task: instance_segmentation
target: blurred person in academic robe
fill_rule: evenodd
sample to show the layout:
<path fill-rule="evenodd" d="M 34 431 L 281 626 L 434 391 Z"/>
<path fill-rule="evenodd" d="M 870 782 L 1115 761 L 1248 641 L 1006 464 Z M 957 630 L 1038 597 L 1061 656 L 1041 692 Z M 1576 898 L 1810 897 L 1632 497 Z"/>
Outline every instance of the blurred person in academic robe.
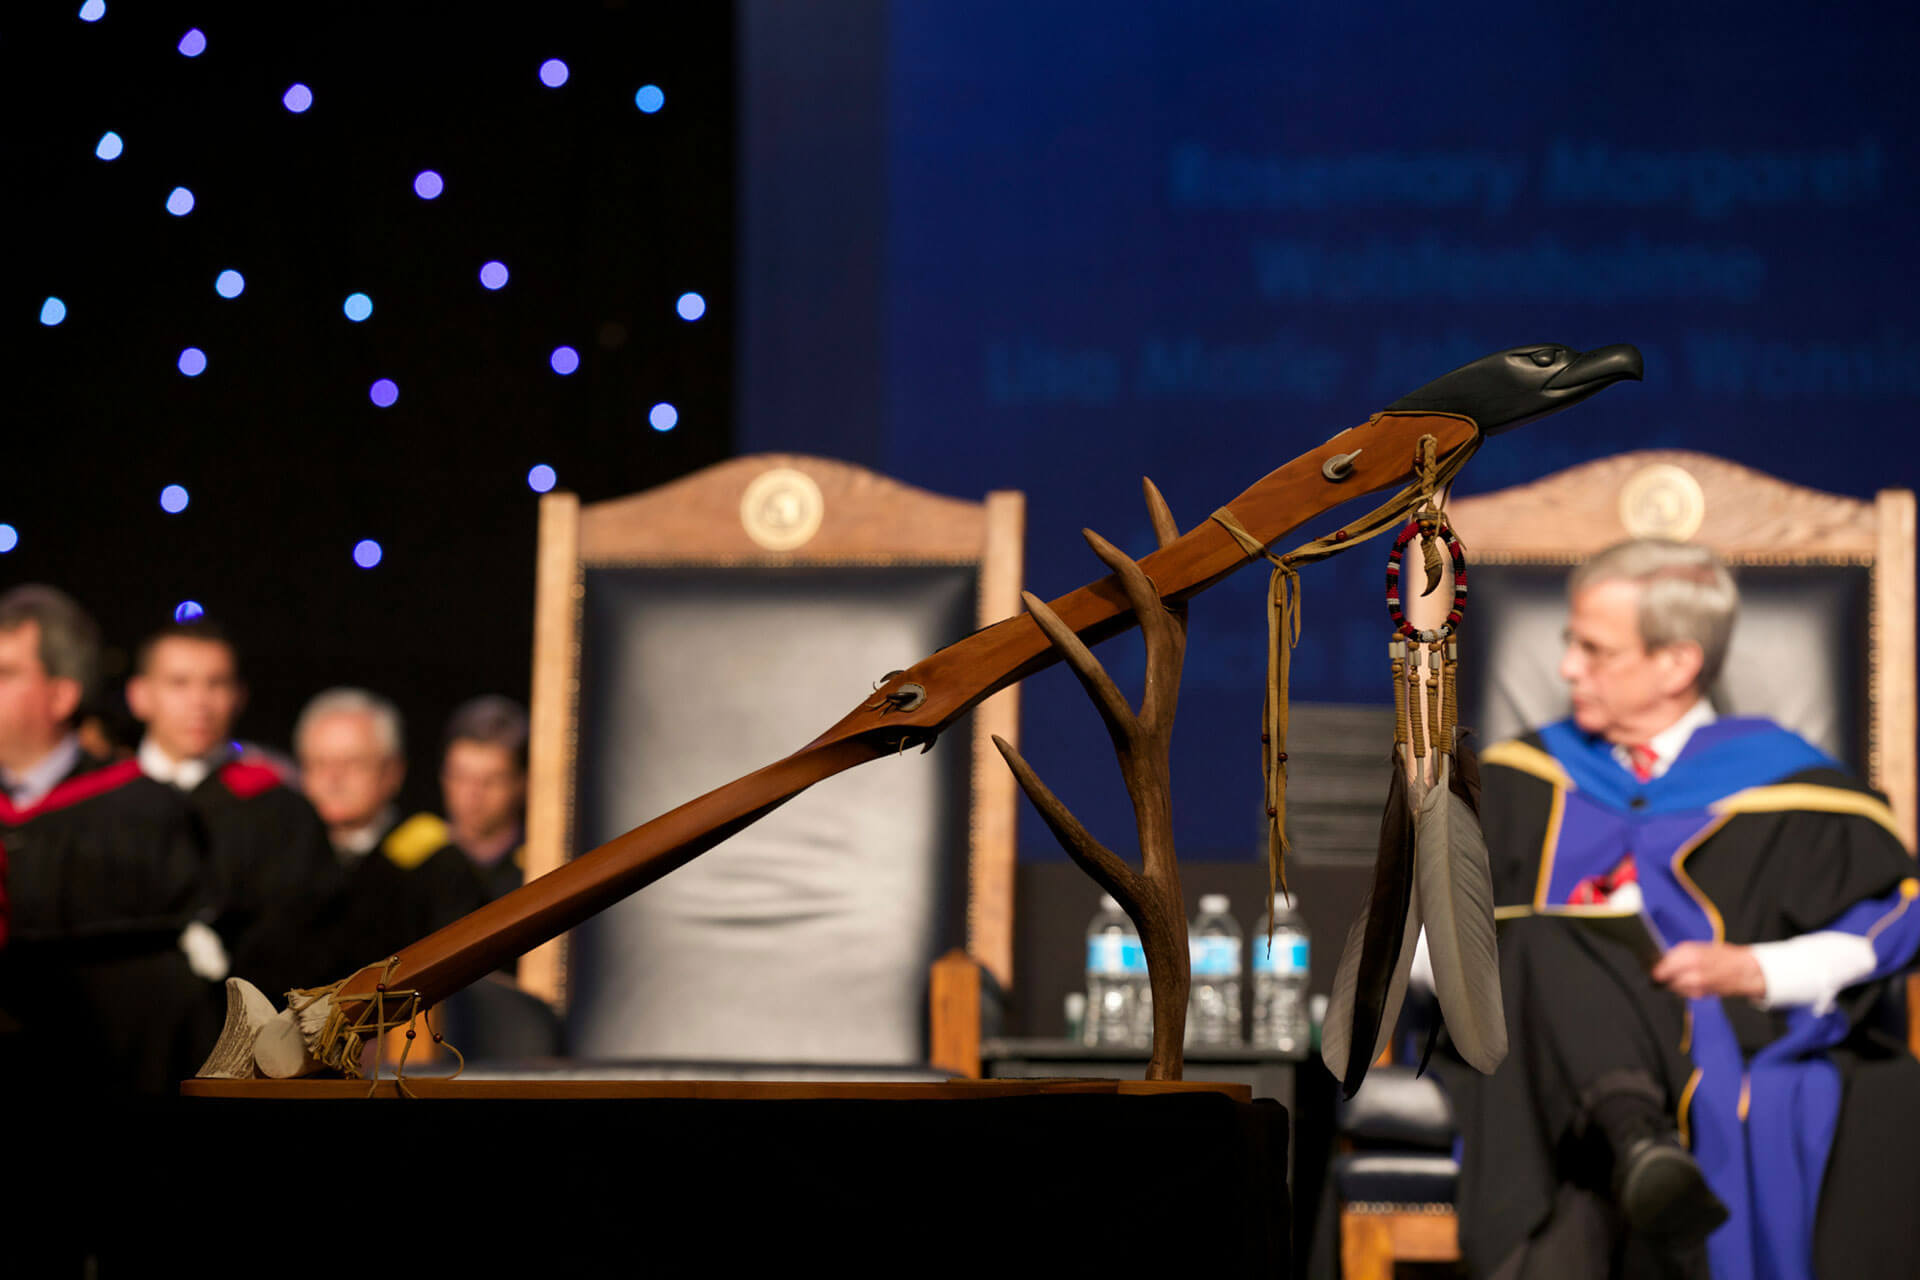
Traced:
<path fill-rule="evenodd" d="M 387 700 L 360 688 L 334 688 L 317 695 L 301 713 L 295 728 L 295 751 L 304 792 L 324 823 L 344 880 L 328 921 L 338 978 L 380 960 L 476 908 L 486 900 L 485 890 L 463 854 L 447 843 L 445 823 L 431 814 L 400 820 L 395 803 L 405 779 L 403 725 L 397 709 Z"/>
<path fill-rule="evenodd" d="M 233 974 L 251 981 L 278 1002 L 290 989 L 321 984 L 335 978 L 319 937 L 320 921 L 343 878 L 320 818 L 303 795 L 285 784 L 280 772 L 249 757 L 231 735 L 247 699 L 235 646 L 217 623 L 204 619 L 162 627 L 139 647 L 126 691 L 128 706 L 146 729 L 135 757 L 143 774 L 186 795 L 207 855 L 210 923 L 224 943 Z"/>
<path fill-rule="evenodd" d="M 1503 1280 L 1660 1276 L 1721 1280 L 1911 1274 L 1920 1250 L 1920 1225 L 1911 1208 L 1920 1191 L 1920 1066 L 1881 1022 L 1877 1007 L 1920 949 L 1920 880 L 1887 803 L 1816 747 L 1769 720 L 1719 715 L 1707 697 L 1727 652 L 1739 600 L 1731 574 L 1704 547 L 1643 538 L 1603 550 L 1571 575 L 1562 670 L 1573 716 L 1481 753 L 1480 813 L 1489 847 L 1495 903 L 1514 918 L 1499 931 L 1499 963 L 1512 1051 L 1492 1075 L 1443 1071 L 1461 1124 L 1460 1241 L 1470 1271 Z M 1580 911 L 1639 918 L 1660 958 L 1649 966 L 1629 944 L 1589 927 Z"/>
<path fill-rule="evenodd" d="M 91 1100 L 168 1095 L 195 1070 L 217 1033 L 225 960 L 218 938 L 202 920 L 208 904 L 204 861 L 188 807 L 177 791 L 151 783 L 132 759 L 112 764 L 85 754 L 74 721 L 98 677 L 98 630 L 83 609 L 57 589 L 29 584 L 0 595 L 0 928 L 0 1077 L 14 1084 L 31 1077 L 35 1097 L 67 1090 Z"/>
<path fill-rule="evenodd" d="M 446 730 L 440 782 L 446 814 L 447 840 L 467 858 L 486 887 L 488 898 L 496 898 L 520 886 L 524 877 L 524 817 L 527 777 L 528 718 L 523 708 L 506 697 L 487 695 L 468 701 L 455 710 Z"/>

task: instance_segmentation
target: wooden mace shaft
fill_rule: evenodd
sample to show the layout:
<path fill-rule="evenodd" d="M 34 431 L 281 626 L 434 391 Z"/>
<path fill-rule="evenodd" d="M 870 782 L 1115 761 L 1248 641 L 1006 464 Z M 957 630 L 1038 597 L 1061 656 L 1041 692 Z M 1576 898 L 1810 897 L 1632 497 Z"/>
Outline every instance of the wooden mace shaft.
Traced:
<path fill-rule="evenodd" d="M 927 742 L 976 703 L 1056 661 L 1059 655 L 1031 617 L 1022 613 L 960 640 L 887 681 L 876 696 L 801 750 L 652 819 L 401 950 L 391 967 L 385 957 L 348 978 L 339 998 L 351 1017 L 379 982 L 391 991 L 416 991 L 428 1007 L 684 864 L 820 780 L 908 745 Z M 1382 413 L 1273 471 L 1228 504 L 1242 526 L 1267 545 L 1344 502 L 1409 481 L 1419 437 L 1434 435 L 1440 461 L 1473 442 L 1477 429 L 1472 419 L 1452 414 Z M 1248 553 L 1216 522 L 1209 519 L 1139 562 L 1164 600 L 1186 600 L 1249 562 Z M 1055 613 L 1091 645 L 1136 624 L 1121 584 L 1111 575 L 1049 602 Z M 1322 467 L 1331 457 L 1359 451 L 1343 481 L 1328 480 Z M 924 689 L 924 701 L 901 711 L 885 700 L 910 684 Z"/>

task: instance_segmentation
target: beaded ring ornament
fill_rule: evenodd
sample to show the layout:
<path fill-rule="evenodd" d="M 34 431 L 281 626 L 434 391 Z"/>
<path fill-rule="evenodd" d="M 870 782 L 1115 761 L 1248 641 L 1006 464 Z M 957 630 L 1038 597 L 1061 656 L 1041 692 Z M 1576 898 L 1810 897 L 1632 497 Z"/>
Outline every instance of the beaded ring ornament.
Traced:
<path fill-rule="evenodd" d="M 1386 572 L 1386 600 L 1389 614 L 1396 631 L 1411 641 L 1429 644 L 1453 637 L 1463 617 L 1468 591 L 1467 568 L 1463 547 L 1443 516 L 1436 514 L 1419 516 L 1409 521 L 1396 538 L 1389 556 Z M 1416 629 L 1407 620 L 1401 594 L 1401 561 L 1406 548 L 1417 537 L 1437 537 L 1445 542 L 1452 561 L 1454 597 L 1446 618 L 1436 629 Z"/>

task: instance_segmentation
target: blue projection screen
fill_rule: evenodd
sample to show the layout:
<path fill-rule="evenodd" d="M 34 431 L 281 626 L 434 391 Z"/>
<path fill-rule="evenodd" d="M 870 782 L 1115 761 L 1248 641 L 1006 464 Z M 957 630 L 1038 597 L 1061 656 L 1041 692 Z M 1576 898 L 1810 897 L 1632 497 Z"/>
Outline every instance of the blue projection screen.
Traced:
<path fill-rule="evenodd" d="M 1270 469 L 1452 367 L 1512 344 L 1640 345 L 1648 378 L 1492 443 L 1469 467 L 1461 491 L 1494 489 L 1626 448 L 1684 447 L 1718 454 L 1817 488 L 1859 495 L 1920 481 L 1909 425 L 1920 397 L 1913 314 L 1914 11 L 1750 5 L 1707 12 L 1617 5 L 1566 21 L 1541 10 L 1384 5 L 1349 10 L 1270 3 L 866 3 L 799 7 L 750 0 L 743 6 L 741 447 L 837 455 L 947 494 L 1019 487 L 1029 494 L 1028 585 L 1050 597 L 1101 572 L 1077 532 L 1090 525 L 1138 555 L 1152 547 L 1137 480 L 1152 475 L 1186 527 Z M 1250 858 L 1261 848 L 1257 738 L 1265 639 L 1260 569 L 1196 601 L 1174 762 L 1183 856 Z M 1295 700 L 1380 703 L 1388 698 L 1379 547 L 1307 569 Z M 1056 669 L 1028 683 L 1027 755 L 1068 802 L 1123 815 L 1102 731 L 1071 677 Z M 1138 641 L 1125 638 L 1099 651 L 1118 677 L 1139 676 Z M 1042 827 L 1022 828 L 1025 857 L 1058 856 Z"/>

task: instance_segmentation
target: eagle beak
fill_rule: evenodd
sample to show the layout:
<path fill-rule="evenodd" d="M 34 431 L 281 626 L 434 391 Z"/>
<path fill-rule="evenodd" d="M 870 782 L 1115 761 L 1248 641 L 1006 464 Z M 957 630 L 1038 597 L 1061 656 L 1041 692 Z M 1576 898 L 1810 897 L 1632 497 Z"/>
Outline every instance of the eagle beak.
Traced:
<path fill-rule="evenodd" d="M 1630 344 L 1615 344 L 1584 353 L 1543 385 L 1543 390 L 1563 393 L 1576 392 L 1583 396 L 1591 394 L 1615 382 L 1626 380 L 1641 380 L 1643 375 L 1643 359 L 1638 349 Z"/>

